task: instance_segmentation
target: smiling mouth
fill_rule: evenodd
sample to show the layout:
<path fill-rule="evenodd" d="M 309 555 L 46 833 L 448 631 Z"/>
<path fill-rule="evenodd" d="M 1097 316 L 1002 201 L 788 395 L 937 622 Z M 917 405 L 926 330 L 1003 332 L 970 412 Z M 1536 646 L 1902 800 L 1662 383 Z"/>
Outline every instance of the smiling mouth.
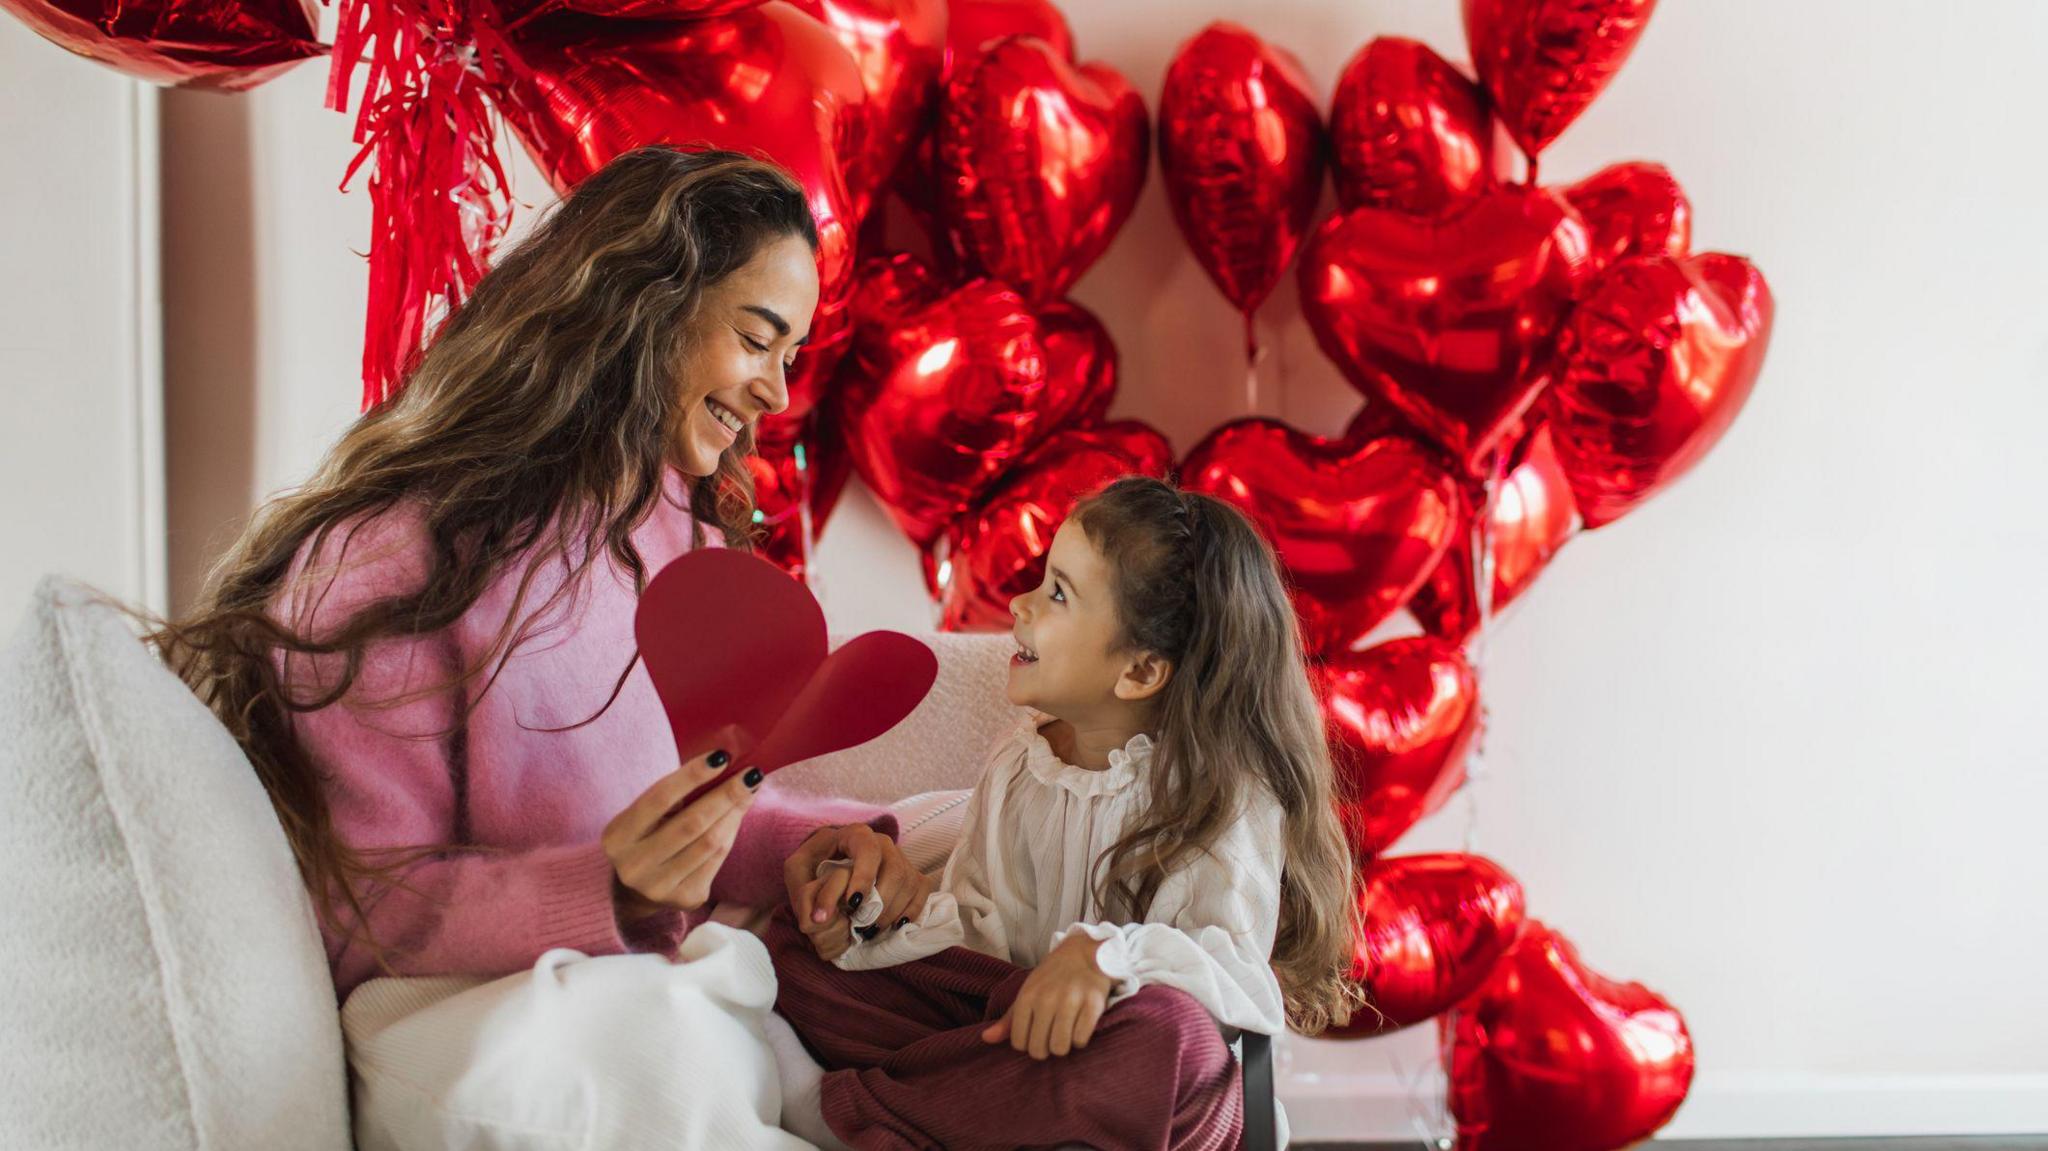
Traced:
<path fill-rule="evenodd" d="M 1019 642 L 1017 651 L 1012 658 L 1012 663 L 1018 665 L 1036 663 L 1039 657 L 1035 651 Z"/>
<path fill-rule="evenodd" d="M 739 415 L 717 401 L 706 397 L 706 405 L 716 421 L 736 438 L 745 430 L 746 423 Z"/>

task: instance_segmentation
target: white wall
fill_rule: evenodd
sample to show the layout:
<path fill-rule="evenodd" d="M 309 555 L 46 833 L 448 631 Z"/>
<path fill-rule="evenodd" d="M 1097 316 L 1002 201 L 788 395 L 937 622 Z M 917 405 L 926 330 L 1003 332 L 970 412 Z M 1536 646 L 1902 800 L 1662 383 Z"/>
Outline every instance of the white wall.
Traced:
<path fill-rule="evenodd" d="M 161 610 L 166 605 L 158 326 L 154 91 L 56 48 L 7 15 L 0 15 L 0 542 L 0 632 L 9 631 L 35 583 L 49 571 L 85 580 L 124 599 Z"/>
<path fill-rule="evenodd" d="M 2038 819 L 2048 800 L 2036 724 L 2048 527 L 2031 472 L 2048 406 L 2048 231 L 2039 225 L 2048 8 L 2023 0 L 1944 6 L 1826 0 L 1670 2 L 1613 88 L 1546 156 L 1545 173 L 1564 180 L 1631 156 L 1664 161 L 1692 193 L 1699 246 L 1752 254 L 1769 275 L 1781 309 L 1769 365 L 1749 410 L 1694 477 L 1623 523 L 1576 541 L 1498 631 L 1486 682 L 1495 722 L 1483 784 L 1410 838 L 1415 850 L 1476 845 L 1523 879 L 1532 912 L 1565 929 L 1596 968 L 1661 989 L 1686 1012 L 1697 1043 L 1700 1079 L 1672 1134 L 1829 1134 L 2048 1129 L 2048 1010 L 2034 974 L 2048 945 Z M 333 190 L 352 150 L 345 119 L 321 110 L 322 69 L 307 66 L 241 101 L 174 93 L 166 98 L 173 320 L 174 538 L 181 584 L 254 497 L 298 479 L 355 412 L 367 198 Z M 1127 380 L 1115 414 L 1151 418 L 1184 450 L 1214 423 L 1243 413 L 1237 324 L 1178 240 L 1154 174 L 1134 220 L 1076 294 L 1118 334 Z M 1153 97 L 1174 46 L 1209 19 L 1234 15 L 1297 53 L 1324 97 L 1348 55 L 1372 34 L 1407 34 L 1462 57 L 1455 4 L 1379 0 L 1124 0 L 1069 5 L 1082 55 L 1112 62 Z M 1284 1089 L 1306 1134 L 1400 1137 L 1428 1101 L 1429 1036 L 1421 1029 L 1386 1041 L 1291 1046 Z M 821 541 L 826 601 L 837 628 L 929 626 L 910 551 L 857 492 Z M 1356 404 L 1300 321 L 1290 277 L 1260 321 L 1274 347 L 1260 407 L 1314 431 L 1335 432 Z M 520 159 L 520 191 L 544 199 L 546 186 Z"/>

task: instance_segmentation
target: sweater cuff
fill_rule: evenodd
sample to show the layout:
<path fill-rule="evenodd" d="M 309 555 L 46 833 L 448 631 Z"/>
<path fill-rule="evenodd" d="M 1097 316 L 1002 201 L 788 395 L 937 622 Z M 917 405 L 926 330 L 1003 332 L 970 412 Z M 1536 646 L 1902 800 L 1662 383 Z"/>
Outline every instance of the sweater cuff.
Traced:
<path fill-rule="evenodd" d="M 617 920 L 613 892 L 614 868 L 600 843 L 585 846 L 544 851 L 539 861 L 538 952 L 554 948 L 569 948 L 591 956 L 618 954 L 628 949 Z"/>

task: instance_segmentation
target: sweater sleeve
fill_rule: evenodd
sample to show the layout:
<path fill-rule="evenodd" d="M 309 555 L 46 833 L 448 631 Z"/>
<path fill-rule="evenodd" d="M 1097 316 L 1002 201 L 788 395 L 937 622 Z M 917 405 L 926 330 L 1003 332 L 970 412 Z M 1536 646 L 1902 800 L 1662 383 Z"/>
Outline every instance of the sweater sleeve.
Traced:
<path fill-rule="evenodd" d="M 611 864 L 597 842 L 514 850 L 484 849 L 465 842 L 456 807 L 457 778 L 464 767 L 456 690 L 448 687 L 459 661 L 451 634 L 383 637 L 367 646 L 354 683 L 333 703 L 291 716 L 293 735 L 320 775 L 336 836 L 372 864 L 403 864 L 390 881 L 357 891 L 365 913 L 359 920 L 335 893 L 327 893 L 339 924 L 322 924 L 339 996 L 378 973 L 503 975 L 529 966 L 548 949 L 565 947 L 596 955 L 628 950 L 613 911 Z M 273 611 L 318 640 L 370 603 L 417 587 L 424 575 L 426 552 L 414 519 L 400 507 L 367 522 L 338 527 L 315 558 L 302 562 Z M 345 655 L 289 653 L 278 657 L 282 682 L 296 700 L 316 703 L 339 686 Z"/>
<path fill-rule="evenodd" d="M 1053 935 L 1052 948 L 1076 931 L 1098 940 L 1097 967 L 1112 980 L 1111 1007 L 1148 985 L 1172 986 L 1194 997 L 1221 1025 L 1272 1035 L 1285 1029 L 1285 1003 L 1270 961 L 1278 924 L 1281 876 L 1283 867 L 1282 814 L 1278 804 L 1267 799 L 1238 821 L 1200 858 L 1164 879 L 1143 923 L 1119 925 L 1095 922 L 1077 923 Z"/>

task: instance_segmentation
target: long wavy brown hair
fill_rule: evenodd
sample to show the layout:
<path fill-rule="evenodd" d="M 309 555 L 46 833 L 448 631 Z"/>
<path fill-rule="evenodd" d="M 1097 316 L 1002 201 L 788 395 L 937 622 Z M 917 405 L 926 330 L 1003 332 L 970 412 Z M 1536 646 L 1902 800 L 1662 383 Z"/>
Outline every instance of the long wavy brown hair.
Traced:
<path fill-rule="evenodd" d="M 528 556 L 511 611 L 490 652 L 437 690 L 453 690 L 497 669 L 606 553 L 643 588 L 649 575 L 630 535 L 663 501 L 684 418 L 681 372 L 702 294 L 771 243 L 796 234 L 816 249 L 819 237 L 801 185 L 774 165 L 731 152 L 657 147 L 627 152 L 580 184 L 480 281 L 472 295 L 448 316 L 396 394 L 355 421 L 303 485 L 267 502 L 208 574 L 198 602 L 177 622 L 157 621 L 146 638 L 233 734 L 265 787 L 324 923 L 337 930 L 360 931 L 367 891 L 398 881 L 400 868 L 445 844 L 370 857 L 338 839 L 316 765 L 294 740 L 291 716 L 331 705 L 348 694 L 370 644 L 381 637 L 433 635 L 460 619 L 511 562 Z M 418 591 L 369 603 L 317 637 L 296 632 L 273 612 L 300 555 L 321 556 L 330 534 L 401 502 L 418 508 L 432 557 Z M 715 473 L 690 485 L 697 544 L 707 522 L 722 530 L 727 546 L 750 547 L 754 493 L 745 460 L 754 445 L 750 432 L 723 453 Z M 278 674 L 280 654 L 342 656 L 345 672 L 316 698 L 296 698 Z M 559 589 L 529 612 L 524 607 L 534 573 L 555 563 L 569 570 Z M 458 728 L 484 693 L 462 691 Z M 631 673 L 637 654 L 620 672 L 613 700 Z"/>
<path fill-rule="evenodd" d="M 1319 701 L 1309 678 L 1296 619 L 1275 554 L 1244 514 L 1220 500 L 1146 477 L 1126 477 L 1078 503 L 1072 514 L 1109 564 L 1122 632 L 1116 651 L 1153 652 L 1174 668 L 1157 702 L 1157 749 L 1145 814 L 1105 853 L 1097 879 L 1098 902 L 1141 918 L 1168 874 L 1209 847 L 1240 814 L 1254 788 L 1264 788 L 1284 809 L 1284 858 L 1279 922 L 1272 962 L 1283 991 L 1290 1027 L 1311 1035 L 1347 1018 L 1363 998 L 1349 978 L 1357 920 L 1353 863 L 1333 803 L 1337 785 Z"/>

